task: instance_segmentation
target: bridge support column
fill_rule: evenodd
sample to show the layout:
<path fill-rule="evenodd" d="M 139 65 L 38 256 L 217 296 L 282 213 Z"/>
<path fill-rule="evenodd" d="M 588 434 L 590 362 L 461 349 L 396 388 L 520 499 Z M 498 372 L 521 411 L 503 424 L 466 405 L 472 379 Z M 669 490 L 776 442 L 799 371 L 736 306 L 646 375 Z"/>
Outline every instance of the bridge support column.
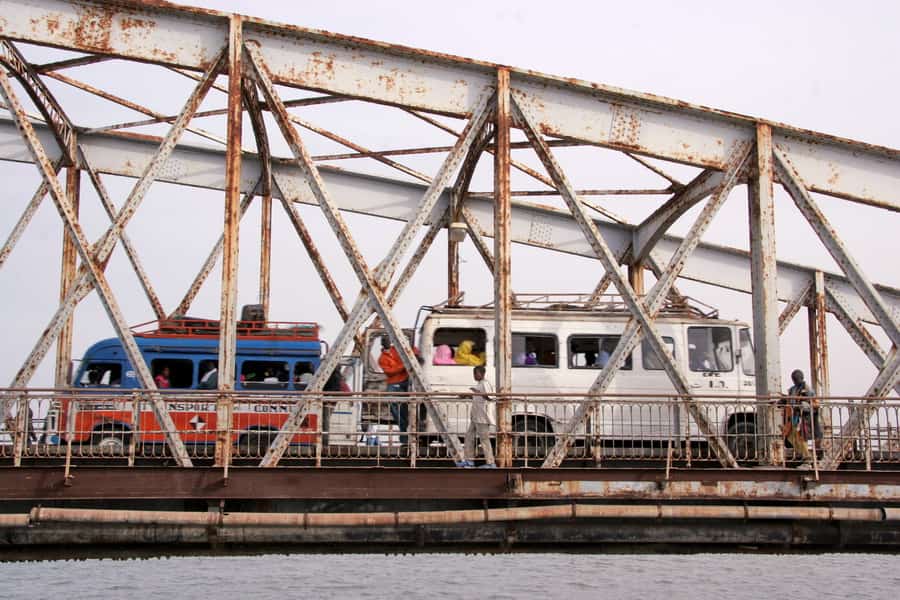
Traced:
<path fill-rule="evenodd" d="M 755 159 L 752 163 L 751 173 L 748 180 L 753 321 L 755 349 L 755 377 L 757 394 L 761 396 L 772 396 L 781 392 L 781 370 L 779 336 L 779 312 L 778 307 L 773 176 L 772 137 L 771 126 L 761 123 L 757 127 Z M 766 462 L 772 465 L 783 464 L 783 440 L 780 433 L 780 411 L 774 406 L 758 412 L 757 426 L 768 441 L 766 451 Z"/>
<path fill-rule="evenodd" d="M 509 70 L 500 68 L 497 72 L 497 100 L 495 117 L 496 147 L 494 158 L 494 262 L 494 295 L 495 317 L 494 356 L 496 372 L 496 392 L 502 394 L 511 392 L 511 285 L 510 232 L 511 210 L 510 177 L 510 105 Z M 512 464 L 511 411 L 511 402 L 507 397 L 497 401 L 498 449 L 498 466 L 508 467 Z"/>
<path fill-rule="evenodd" d="M 71 383 L 69 371 L 72 357 L 72 341 L 73 315 L 70 315 L 61 329 L 57 343 L 57 348 L 54 387 L 66 387 Z M 69 232 L 64 230 L 63 237 L 60 283 L 60 303 L 64 302 L 76 278 L 77 254 L 77 248 L 75 240 Z M 74 215 L 78 215 L 80 203 L 80 170 L 73 166 L 67 169 L 66 176 L 66 196 Z"/>
<path fill-rule="evenodd" d="M 830 396 L 830 386 L 826 321 L 826 308 L 824 274 L 820 271 L 816 271 L 814 279 L 814 284 L 808 306 L 810 373 L 811 383 L 818 396 Z"/>
<path fill-rule="evenodd" d="M 228 60 L 228 84 L 226 178 L 220 321 L 220 331 L 218 361 L 218 386 L 221 393 L 217 403 L 215 465 L 227 468 L 231 458 L 231 433 L 233 402 L 229 393 L 234 390 L 235 374 L 237 287 L 240 205 L 241 147 L 242 137 L 242 20 L 238 15 L 231 15 Z"/>

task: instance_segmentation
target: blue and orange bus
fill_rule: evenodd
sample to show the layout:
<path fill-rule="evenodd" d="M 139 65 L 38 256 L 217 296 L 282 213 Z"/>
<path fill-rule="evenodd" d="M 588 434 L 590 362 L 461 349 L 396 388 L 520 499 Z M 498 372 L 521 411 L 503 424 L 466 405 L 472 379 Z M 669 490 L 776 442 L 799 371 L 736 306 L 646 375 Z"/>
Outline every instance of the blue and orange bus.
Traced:
<path fill-rule="evenodd" d="M 236 392 L 247 392 L 234 406 L 233 437 L 239 447 L 259 447 L 267 444 L 284 422 L 298 396 L 290 393 L 302 391 L 319 366 L 325 344 L 319 338 L 319 329 L 316 323 L 248 321 L 238 321 L 236 348 Z M 219 330 L 218 321 L 185 318 L 149 322 L 133 328 L 135 340 L 162 393 L 177 430 L 186 444 L 215 444 L 216 397 L 195 391 L 216 389 Z M 126 391 L 142 387 L 119 339 L 111 338 L 94 343 L 86 352 L 72 378 L 72 387 L 84 391 L 77 403 L 67 400 L 60 401 L 55 420 L 60 433 L 67 432 L 75 443 L 96 445 L 112 453 L 123 451 L 135 430 L 142 444 L 161 444 L 166 439 L 148 402 L 143 402 L 137 418 Z M 359 415 L 358 404 L 349 400 L 329 405 L 329 422 L 348 441 L 355 441 Z M 320 414 L 310 411 L 292 441 L 296 444 L 313 443 Z"/>

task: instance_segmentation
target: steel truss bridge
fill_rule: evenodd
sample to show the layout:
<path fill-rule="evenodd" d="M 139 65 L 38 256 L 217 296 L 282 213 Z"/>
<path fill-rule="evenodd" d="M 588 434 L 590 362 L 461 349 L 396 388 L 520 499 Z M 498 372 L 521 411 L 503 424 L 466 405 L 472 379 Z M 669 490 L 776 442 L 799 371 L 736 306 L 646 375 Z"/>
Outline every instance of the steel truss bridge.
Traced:
<path fill-rule="evenodd" d="M 273 203 L 283 209 L 344 323 L 302 401 L 297 400 L 281 430 L 256 458 L 260 467 L 276 467 L 328 377 L 375 316 L 399 350 L 418 397 L 441 433 L 448 458 L 459 458 L 462 450 L 394 313 L 393 307 L 440 232 L 464 228 L 493 277 L 499 429 L 498 464 L 513 467 L 515 439 L 511 430 L 511 243 L 598 260 L 589 306 L 610 289 L 619 295 L 630 316 L 615 352 L 541 459 L 541 466 L 557 472 L 594 405 L 607 392 L 623 359 L 643 340 L 660 356 L 676 400 L 703 431 L 711 460 L 724 470 L 740 469 L 740 458 L 710 423 L 654 323 L 665 301 L 679 298 L 679 277 L 747 294 L 752 300 L 756 390 L 762 400 L 782 392 L 779 336 L 802 307 L 809 311 L 812 384 L 828 395 L 826 313 L 834 315 L 878 371 L 847 412 L 817 465 L 827 479 L 858 452 L 888 394 L 900 390 L 900 290 L 869 280 L 819 206 L 819 194 L 893 213 L 900 210 L 900 151 L 612 87 L 246 17 L 155 2 L 119 0 L 0 0 L 0 160 L 34 164 L 42 180 L 0 251 L 1 269 L 45 198 L 53 204 L 64 226 L 60 303 L 1 399 L 15 440 L 8 456 L 24 476 L 36 454 L 27 437 L 25 400 L 34 371 L 56 345 L 56 386 L 67 385 L 74 309 L 95 291 L 128 355 L 165 438 L 166 456 L 186 470 L 198 457 L 187 448 L 137 346 L 105 269 L 116 247 L 123 249 L 156 319 L 184 315 L 221 258 L 218 423 L 233 423 L 239 222 L 253 202 L 262 207 L 259 301 L 269 307 Z M 154 182 L 223 191 L 223 231 L 178 306 L 164 307 L 126 231 Z M 450 136 L 451 144 L 386 150 L 372 149 L 297 116 L 300 108 L 327 104 L 393 111 Z M 167 115 L 76 77 L 111 61 L 168 72 L 192 87 L 179 112 Z M 664 188 L 580 189 L 574 185 L 560 157 L 573 146 L 618 152 L 668 183 Z M 775 243 L 774 186 L 782 186 L 841 271 L 826 272 L 779 259 Z M 361 287 L 358 297 L 345 299 L 297 206 L 318 206 Z M 747 186 L 749 252 L 701 241 L 733 188 Z M 139 120 L 82 126 L 53 89 L 65 86 L 142 115 Z M 345 220 L 347 212 L 400 221 L 403 227 L 385 256 L 365 256 Z M 660 207 L 639 223 L 624 222 L 597 198 L 630 194 L 663 198 Z M 785 464 L 777 402 L 760 403 L 763 463 Z M 80 219 L 81 179 L 87 179 L 110 220 L 105 232 L 91 241 Z M 507 473 L 472 475 L 472 494 L 499 497 L 530 484 Z M 232 464 L 234 451 L 228 427 L 219 427 L 204 478 Z M 459 241 L 447 236 L 447 294 L 451 305 L 461 297 Z M 374 176 L 331 166 L 335 161 L 376 163 L 396 176 Z M 493 187 L 485 193 L 469 189 L 478 164 L 493 166 Z M 33 45 L 68 51 L 67 59 L 42 63 L 27 58 Z M 124 198 L 113 198 L 103 181 L 108 175 L 132 178 L 133 186 Z M 313 156 L 307 145 L 314 134 L 345 148 L 344 152 Z M 702 208 L 684 238 L 669 234 L 669 228 L 695 206 Z M 427 173 L 403 163 L 419 155 L 435 157 L 437 169 Z M 204 129 L 203 119 L 225 118 L 225 136 Z M 667 165 L 692 166 L 697 174 L 684 182 Z M 542 170 L 513 158 L 512 150 L 533 153 Z M 534 181 L 536 190 L 512 190 L 512 175 Z M 161 137 L 131 132 L 147 125 L 166 129 Z M 224 99 L 224 109 L 200 110 L 212 96 Z M 870 328 L 881 328 L 891 347 L 880 346 Z M 546 195 L 559 199 L 556 206 L 535 202 Z M 503 494 L 477 487 L 498 485 L 503 478 Z M 275 146 L 287 148 L 288 156 L 274 156 Z M 204 143 L 184 143 L 186 132 Z M 177 475 L 155 474 L 157 484 Z"/>

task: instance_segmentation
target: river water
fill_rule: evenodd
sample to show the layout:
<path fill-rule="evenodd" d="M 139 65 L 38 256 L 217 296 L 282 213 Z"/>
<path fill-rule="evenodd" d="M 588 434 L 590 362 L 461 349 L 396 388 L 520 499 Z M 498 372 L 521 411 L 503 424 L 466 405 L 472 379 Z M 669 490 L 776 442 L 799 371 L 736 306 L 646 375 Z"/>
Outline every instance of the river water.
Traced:
<path fill-rule="evenodd" d="M 171 600 L 181 598 L 326 598 L 363 598 L 370 600 L 385 598 L 495 598 L 499 599 L 664 598 L 668 600 L 710 598 L 725 600 L 760 599 L 783 600 L 822 599 L 900 599 L 900 556 L 863 554 L 782 555 L 730 554 L 663 555 L 653 554 L 613 555 L 533 554 L 483 555 L 449 554 L 382 555 L 321 555 L 299 554 L 237 557 L 183 557 L 119 560 L 42 561 L 0 564 L 1 598 L 109 599 L 137 596 Z"/>

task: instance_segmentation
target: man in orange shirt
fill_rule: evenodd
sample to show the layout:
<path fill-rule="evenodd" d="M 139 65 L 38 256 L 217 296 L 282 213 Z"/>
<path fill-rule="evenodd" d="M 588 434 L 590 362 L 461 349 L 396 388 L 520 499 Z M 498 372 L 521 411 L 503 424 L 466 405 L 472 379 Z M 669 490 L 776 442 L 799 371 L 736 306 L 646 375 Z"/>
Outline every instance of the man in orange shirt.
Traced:
<path fill-rule="evenodd" d="M 386 376 L 387 392 L 409 392 L 408 374 L 396 348 L 392 346 L 389 336 L 382 336 L 381 341 L 382 350 L 378 362 L 379 366 Z M 389 406 L 390 411 L 401 432 L 406 432 L 408 428 L 408 403 L 391 402 Z M 404 446 L 407 442 L 407 436 L 402 434 L 400 440 Z"/>

